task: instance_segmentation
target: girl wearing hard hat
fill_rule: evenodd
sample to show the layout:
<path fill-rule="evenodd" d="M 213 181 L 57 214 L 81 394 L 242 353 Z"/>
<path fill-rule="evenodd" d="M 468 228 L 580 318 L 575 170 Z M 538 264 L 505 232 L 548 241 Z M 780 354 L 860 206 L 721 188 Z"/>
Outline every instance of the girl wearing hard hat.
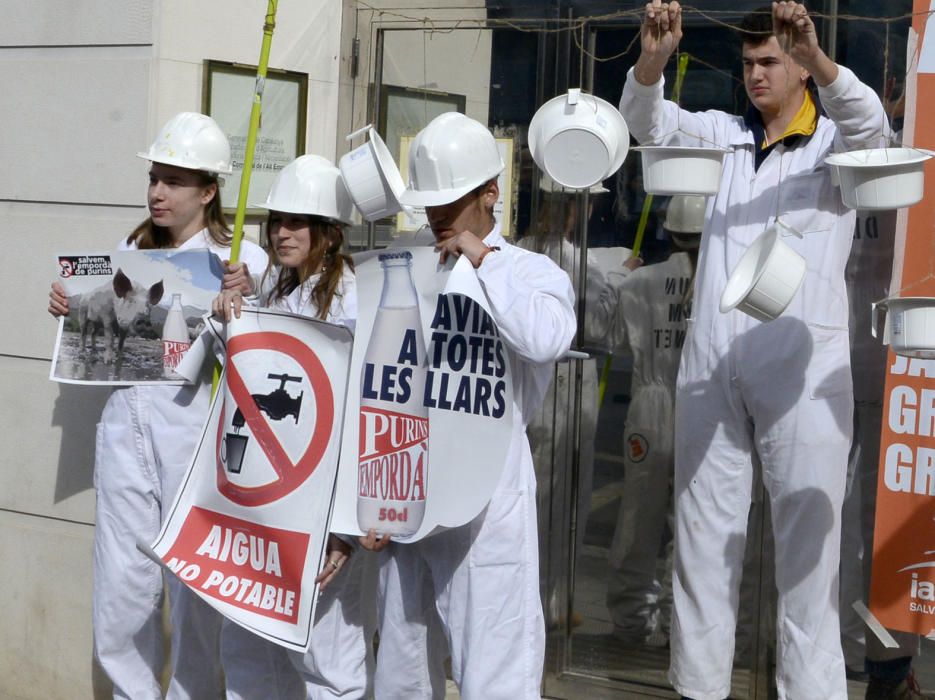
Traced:
<path fill-rule="evenodd" d="M 172 502 L 197 445 L 209 407 L 210 380 L 190 386 L 133 386 L 116 389 L 108 400 L 98 427 L 95 458 L 96 518 L 93 555 L 93 620 L 95 657 L 114 685 L 114 697 L 142 700 L 163 698 L 160 680 L 164 666 L 162 613 L 163 585 L 162 569 L 137 549 L 137 542 L 151 543 L 157 537 L 164 512 Z M 179 113 L 165 125 L 147 152 L 137 154 L 150 161 L 148 197 L 149 217 L 117 245 L 119 250 L 153 249 L 210 250 L 223 259 L 229 258 L 231 237 L 220 206 L 219 177 L 232 172 L 229 142 L 212 118 L 196 113 Z M 167 698 L 217 698 L 223 685 L 217 648 L 221 617 L 174 577 L 169 577 L 172 670 Z M 257 246 L 245 241 L 240 249 L 243 263 L 229 269 L 264 269 L 268 256 Z M 51 287 L 49 311 L 55 317 L 69 313 L 69 306 L 63 289 L 57 282 Z M 251 288 L 244 283 L 238 290 L 250 294 Z"/>
<path fill-rule="evenodd" d="M 305 154 L 288 165 L 279 173 L 262 208 L 269 210 L 268 227 L 272 255 L 269 266 L 260 279 L 258 304 L 355 328 L 357 313 L 356 285 L 351 258 L 341 253 L 345 226 L 351 224 L 354 207 L 338 168 L 321 156 Z M 288 651 L 231 622 L 224 622 L 221 650 L 229 700 L 245 700 L 264 697 L 293 697 L 303 693 L 306 698 L 368 697 L 368 667 L 372 667 L 361 607 L 361 556 L 350 557 L 351 547 L 333 535 L 329 537 L 325 567 L 317 578 L 321 591 L 309 650 L 305 655 Z M 247 273 L 240 269 L 225 276 L 225 290 L 214 300 L 214 314 L 227 320 L 240 314 L 243 299 L 239 290 L 249 282 Z"/>

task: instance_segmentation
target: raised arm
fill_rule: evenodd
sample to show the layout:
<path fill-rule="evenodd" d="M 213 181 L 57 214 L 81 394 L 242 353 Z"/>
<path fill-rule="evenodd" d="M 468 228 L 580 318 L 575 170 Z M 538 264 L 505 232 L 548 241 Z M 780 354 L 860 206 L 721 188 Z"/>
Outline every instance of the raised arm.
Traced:
<path fill-rule="evenodd" d="M 669 59 L 676 49 L 682 37 L 681 8 L 678 2 L 664 3 L 658 0 L 646 4 L 644 18 L 641 28 L 641 52 L 634 69 L 634 76 L 639 83 L 646 86 L 655 85 L 662 77 L 664 69 Z"/>
<path fill-rule="evenodd" d="M 838 128 L 838 150 L 847 150 L 886 146 L 891 131 L 882 102 L 872 89 L 860 82 L 851 70 L 838 65 L 827 56 L 819 45 L 814 24 L 804 4 L 795 2 L 773 2 L 773 31 L 781 47 L 797 63 L 807 70 L 817 84 L 822 104 L 829 118 L 835 122 Z"/>

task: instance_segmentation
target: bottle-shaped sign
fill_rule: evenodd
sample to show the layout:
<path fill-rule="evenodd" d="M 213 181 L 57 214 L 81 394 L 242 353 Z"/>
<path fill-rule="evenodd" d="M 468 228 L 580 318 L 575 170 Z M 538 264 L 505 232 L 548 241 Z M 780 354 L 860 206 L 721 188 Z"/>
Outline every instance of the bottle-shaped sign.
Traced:
<path fill-rule="evenodd" d="M 358 523 L 365 533 L 371 528 L 381 533 L 404 537 L 415 533 L 420 527 L 424 514 L 427 480 L 429 421 L 423 398 L 427 366 L 418 299 L 411 273 L 412 257 L 410 252 L 399 250 L 379 254 L 384 276 L 381 299 L 362 367 L 359 434 Z"/>
<path fill-rule="evenodd" d="M 190 340 L 181 302 L 181 294 L 173 293 L 171 302 L 163 328 L 162 338 L 163 352 L 163 371 L 165 377 L 176 377 L 175 370 L 190 345 Z"/>

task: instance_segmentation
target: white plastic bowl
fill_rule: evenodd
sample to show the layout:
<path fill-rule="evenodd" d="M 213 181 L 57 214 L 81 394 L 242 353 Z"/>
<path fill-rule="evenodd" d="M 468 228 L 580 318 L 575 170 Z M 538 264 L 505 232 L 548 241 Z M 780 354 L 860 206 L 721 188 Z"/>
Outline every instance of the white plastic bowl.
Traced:
<path fill-rule="evenodd" d="M 890 345 L 896 354 L 920 359 L 935 359 L 935 298 L 927 297 L 895 297 L 873 304 L 874 323 L 872 325 L 873 336 L 877 336 L 877 309 L 887 310 L 887 314 L 882 343 Z"/>
<path fill-rule="evenodd" d="M 528 136 L 530 151 L 535 163 L 558 184 L 571 189 L 586 189 L 606 179 L 620 168 L 629 149 L 629 132 L 625 121 L 617 108 L 604 100 L 572 88 L 565 94 L 551 99 L 538 109 L 530 122 Z"/>
<path fill-rule="evenodd" d="M 645 146 L 634 148 L 642 155 L 643 187 L 647 193 L 655 195 L 676 195 L 680 194 L 711 195 L 717 193 L 719 188 L 724 155 L 730 152 L 728 148 L 708 147 Z"/>
<path fill-rule="evenodd" d="M 901 148 L 872 149 L 833 154 L 824 159 L 838 175 L 843 203 L 852 209 L 885 210 L 910 206 L 922 200 L 924 179 L 923 164 L 935 154 L 925 149 Z"/>
<path fill-rule="evenodd" d="M 369 136 L 368 141 L 341 157 L 339 167 L 351 198 L 365 220 L 372 221 L 397 214 L 405 208 L 399 203 L 399 197 L 406 188 L 398 168 L 383 140 L 370 124 L 348 135 L 347 139 L 351 140 L 362 133 L 367 132 Z"/>
<path fill-rule="evenodd" d="M 802 256 L 782 240 L 776 227 L 771 227 L 755 240 L 743 255 L 729 278 L 720 300 L 720 312 L 725 313 L 735 308 L 761 321 L 773 320 L 782 314 L 800 287 L 806 273 L 806 262 Z"/>

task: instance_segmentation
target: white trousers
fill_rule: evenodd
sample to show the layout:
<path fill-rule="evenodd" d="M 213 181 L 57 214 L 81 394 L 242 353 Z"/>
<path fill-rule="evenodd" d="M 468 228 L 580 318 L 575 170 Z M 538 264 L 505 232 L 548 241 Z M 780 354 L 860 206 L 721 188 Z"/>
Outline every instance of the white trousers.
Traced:
<path fill-rule="evenodd" d="M 777 621 L 777 689 L 780 700 L 846 700 L 847 694 L 838 618 L 838 576 L 840 545 L 840 516 L 845 487 L 847 458 L 851 437 L 853 407 L 845 330 L 828 339 L 794 319 L 778 319 L 742 335 L 714 368 L 697 345 L 692 356 L 684 356 L 676 402 L 676 430 L 674 611 L 670 679 L 679 692 L 696 700 L 721 700 L 729 695 L 743 555 L 753 479 L 754 451 L 759 458 L 770 503 L 776 553 Z"/>
<path fill-rule="evenodd" d="M 164 662 L 162 620 L 163 578 L 161 569 L 135 547 L 139 540 L 150 545 L 158 535 L 163 514 L 169 507 L 194 452 L 207 412 L 207 391 L 175 387 L 134 387 L 116 390 L 109 398 L 98 426 L 94 478 L 97 501 L 93 554 L 93 623 L 95 656 L 114 686 L 114 698 L 137 700 L 162 699 L 160 680 Z M 221 617 L 173 577 L 168 578 L 172 638 L 171 653 L 172 676 L 166 697 L 181 700 L 209 700 L 221 697 L 223 685 L 218 650 Z"/>
<path fill-rule="evenodd" d="M 534 480 L 528 448 L 520 465 L 507 465 L 505 476 L 485 511 L 471 522 L 411 544 L 391 544 L 382 554 L 379 597 L 380 639 L 374 692 L 377 700 L 415 700 L 445 697 L 439 678 L 439 624 L 444 632 L 451 655 L 452 674 L 463 700 L 539 700 L 543 668 L 545 633 L 539 590 Z"/>
<path fill-rule="evenodd" d="M 375 592 L 376 556 L 362 550 L 353 554 L 335 580 L 322 592 L 318 601 L 309 651 L 304 654 L 290 651 L 260 637 L 232 622 L 225 620 L 221 640 L 221 652 L 227 685 L 227 700 L 331 700 L 335 698 L 359 700 L 370 696 L 370 680 L 374 669 L 372 645 L 376 622 L 373 601 Z"/>

